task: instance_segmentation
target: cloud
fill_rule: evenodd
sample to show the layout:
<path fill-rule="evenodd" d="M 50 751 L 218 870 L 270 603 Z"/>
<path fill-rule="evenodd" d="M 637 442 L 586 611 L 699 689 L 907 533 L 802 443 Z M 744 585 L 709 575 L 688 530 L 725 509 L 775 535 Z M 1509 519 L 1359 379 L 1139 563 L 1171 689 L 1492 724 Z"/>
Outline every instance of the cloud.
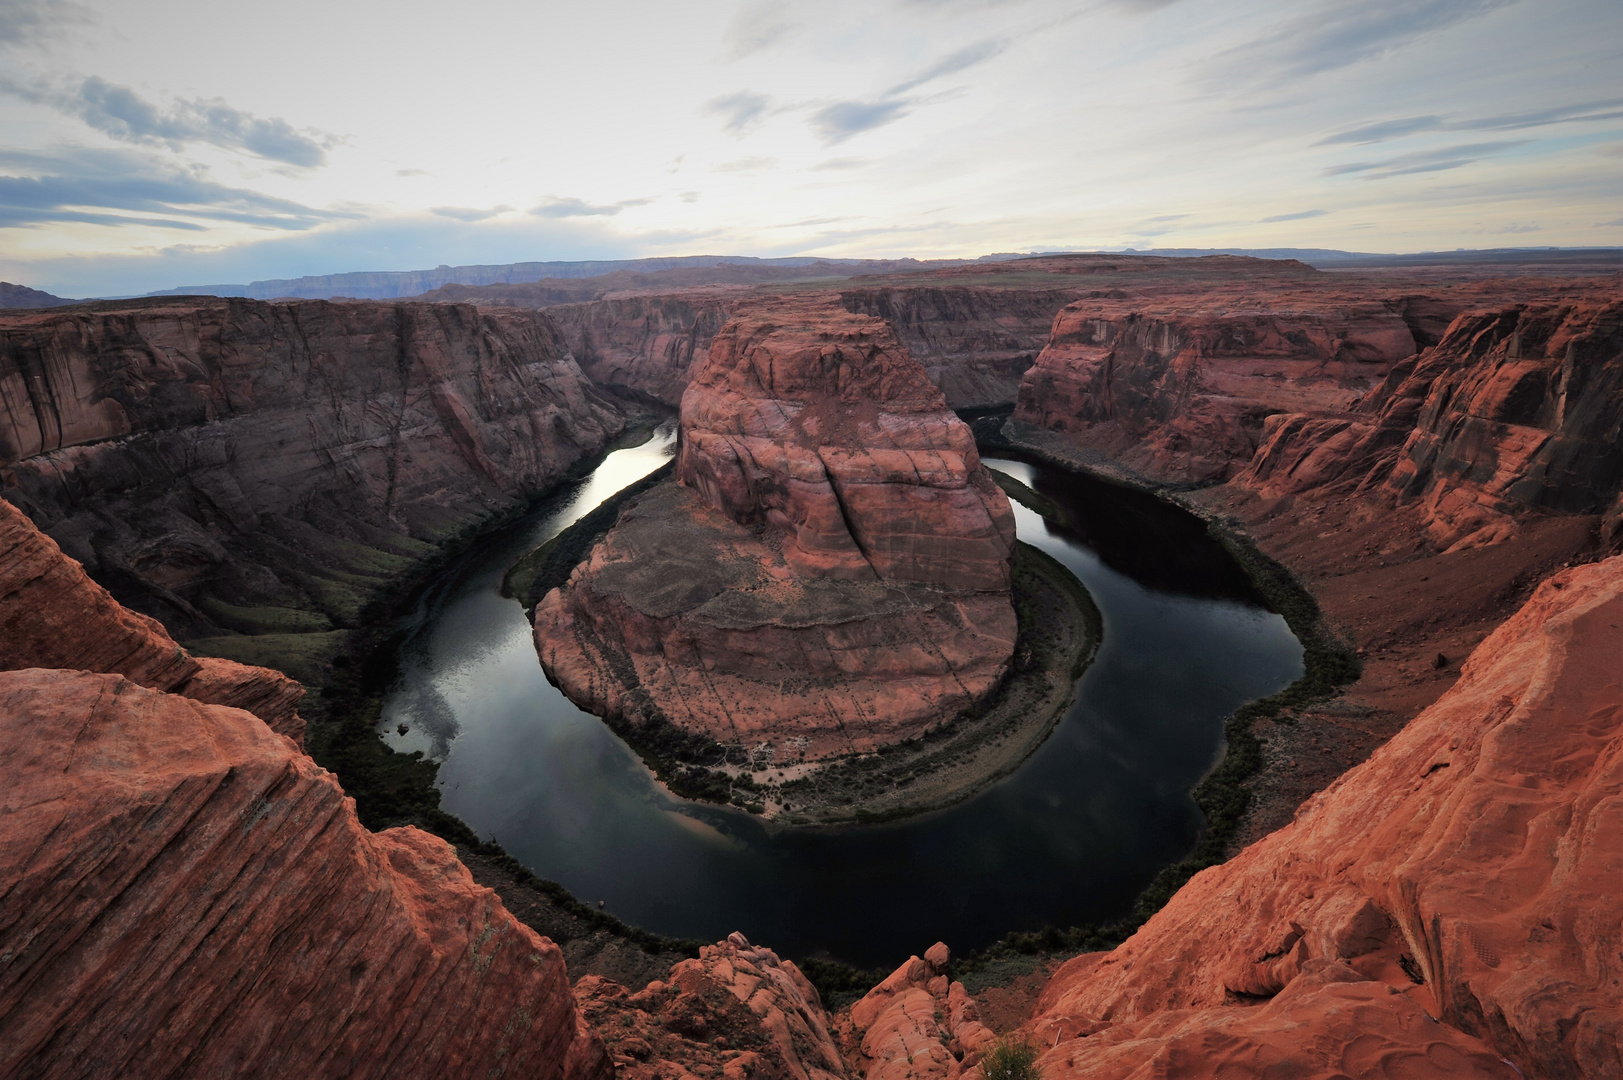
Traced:
<path fill-rule="evenodd" d="M 1420 173 L 1445 171 L 1471 164 L 1483 157 L 1526 144 L 1527 140 L 1510 140 L 1461 145 L 1438 150 L 1399 155 L 1378 161 L 1350 163 L 1324 169 L 1325 176 L 1364 174 L 1364 179 L 1375 179 Z"/>
<path fill-rule="evenodd" d="M 1225 78 L 1257 77 L 1279 80 L 1299 78 L 1345 67 L 1403 48 L 1418 37 L 1485 15 L 1517 0 L 1323 0 L 1264 36 L 1217 55 L 1214 74 Z"/>
<path fill-rule="evenodd" d="M 0 228 L 31 227 L 54 222 L 74 222 L 107 225 L 137 224 L 192 231 L 205 227 L 199 222 L 230 222 L 272 229 L 296 231 L 355 214 L 316 210 L 298 203 L 213 183 L 199 169 L 180 169 L 145 154 L 116 150 L 37 153 L 0 150 L 0 167 L 33 175 L 0 175 Z"/>
<path fill-rule="evenodd" d="M 396 177 L 406 178 L 429 175 L 427 170 L 411 168 L 399 169 L 395 172 Z"/>
<path fill-rule="evenodd" d="M 776 165 L 776 159 L 767 157 L 748 157 L 714 165 L 712 172 L 755 172 L 770 168 Z"/>
<path fill-rule="evenodd" d="M 895 85 L 886 93 L 886 97 L 898 96 L 929 82 L 979 64 L 1001 53 L 1007 47 L 1007 42 L 997 39 L 987 39 L 958 50 L 906 80 Z"/>
<path fill-rule="evenodd" d="M 94 19 L 87 8 L 67 0 L 0 0 L 0 49 L 36 46 L 59 36 L 67 27 L 89 25 Z"/>
<path fill-rule="evenodd" d="M 825 160 L 811 167 L 811 171 L 835 171 L 850 170 L 865 167 L 870 163 L 868 159 L 848 157 L 842 157 Z"/>
<path fill-rule="evenodd" d="M 482 221 L 512 211 L 513 207 L 506 205 L 501 205 L 485 209 L 450 207 L 431 207 L 429 213 L 459 221 L 468 222 Z"/>
<path fill-rule="evenodd" d="M 204 143 L 301 168 L 312 168 L 326 163 L 325 147 L 337 141 L 329 135 L 320 141 L 279 118 L 262 119 L 233 107 L 221 99 L 181 99 L 166 111 L 131 90 L 91 75 L 71 89 L 25 85 L 9 79 L 0 79 L 0 90 L 77 118 L 116 140 L 141 145 L 164 145 L 177 152 L 189 143 Z"/>
<path fill-rule="evenodd" d="M 890 124 L 908 115 L 923 100 L 905 96 L 908 92 L 934 80 L 965 70 L 1000 54 L 1008 44 L 1001 39 L 987 39 L 959 49 L 890 88 L 876 99 L 839 101 L 817 108 L 809 118 L 810 126 L 826 145 L 835 145 L 858 134 Z"/>
<path fill-rule="evenodd" d="M 907 99 L 863 102 L 859 101 L 838 102 L 817 110 L 810 118 L 811 125 L 827 145 L 834 145 L 862 132 L 874 129 L 893 122 L 907 115 L 913 102 Z"/>
<path fill-rule="evenodd" d="M 546 218 L 567 218 L 617 215 L 627 208 L 649 204 L 655 200 L 651 196 L 624 200 L 610 204 L 592 204 L 575 197 L 559 198 L 550 196 L 547 200 L 527 211 L 531 215 Z"/>
<path fill-rule="evenodd" d="M 768 0 L 756 0 L 741 6 L 723 33 L 723 41 L 730 59 L 739 60 L 769 47 L 783 40 L 793 29 L 793 23 L 785 15 L 786 5 Z"/>
<path fill-rule="evenodd" d="M 1304 211 L 1277 215 L 1262 218 L 1259 223 L 1274 223 L 1308 219 L 1324 216 L 1330 212 L 1322 209 Z"/>
<path fill-rule="evenodd" d="M 1515 234 L 1528 233 L 1542 231 L 1542 226 L 1535 224 L 1525 224 L 1511 223 L 1498 231 L 1503 234 Z"/>
<path fill-rule="evenodd" d="M 710 100 L 703 107 L 703 111 L 724 116 L 723 129 L 740 137 L 755 127 L 770 114 L 772 100 L 769 96 L 748 91 L 740 91 Z"/>
<path fill-rule="evenodd" d="M 1612 221 L 1599 223 L 1594 227 L 1623 227 L 1623 217 Z"/>
<path fill-rule="evenodd" d="M 1419 116 L 1382 121 L 1335 134 L 1320 140 L 1315 145 L 1355 144 L 1363 145 L 1430 131 L 1474 131 L 1513 130 L 1577 122 L 1600 122 L 1623 118 L 1623 99 L 1612 99 L 1533 111 L 1498 115 L 1465 120 L 1451 120 L 1435 115 Z"/>

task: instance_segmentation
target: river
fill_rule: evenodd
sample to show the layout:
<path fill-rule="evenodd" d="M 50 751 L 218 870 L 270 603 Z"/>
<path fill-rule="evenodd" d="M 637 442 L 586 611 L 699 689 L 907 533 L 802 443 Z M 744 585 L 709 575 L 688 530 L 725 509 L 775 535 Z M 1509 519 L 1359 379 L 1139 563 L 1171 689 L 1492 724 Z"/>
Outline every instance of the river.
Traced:
<path fill-rule="evenodd" d="M 1186 512 L 1146 497 L 1015 460 L 986 460 L 1064 507 L 1064 522 L 1051 522 L 1015 503 L 1018 536 L 1061 561 L 1088 587 L 1103 614 L 1104 642 L 1052 737 L 1013 775 L 958 806 L 894 824 L 811 831 L 780 829 L 736 809 L 679 801 L 662 791 L 631 749 L 546 681 L 521 606 L 499 594 L 503 576 L 516 559 L 667 459 L 675 440 L 668 426 L 648 444 L 611 453 L 589 477 L 566 488 L 530 516 L 479 543 L 425 593 L 408 623 L 383 715 L 383 735 L 396 750 L 420 750 L 438 761 L 443 806 L 533 870 L 626 921 L 659 933 L 714 941 L 736 930 L 787 955 L 823 953 L 863 966 L 889 966 L 939 939 L 964 952 L 1015 931 L 1119 916 L 1159 869 L 1190 851 L 1201 819 L 1188 792 L 1222 753 L 1222 719 L 1238 705 L 1290 684 L 1302 671 L 1302 649 L 1281 618 L 1260 606 L 1235 565 Z"/>

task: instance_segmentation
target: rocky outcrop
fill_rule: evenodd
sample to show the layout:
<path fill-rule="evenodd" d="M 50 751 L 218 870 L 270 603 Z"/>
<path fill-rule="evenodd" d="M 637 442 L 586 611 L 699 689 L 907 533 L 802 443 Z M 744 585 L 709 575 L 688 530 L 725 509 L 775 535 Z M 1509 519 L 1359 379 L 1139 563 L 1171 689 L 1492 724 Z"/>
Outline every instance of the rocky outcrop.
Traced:
<path fill-rule="evenodd" d="M 1264 436 L 1265 418 L 1280 412 L 1344 410 L 1401 360 L 1417 351 L 1414 336 L 1395 305 L 1277 285 L 1262 296 L 1237 292 L 1225 281 L 1189 297 L 1140 299 L 1134 297 L 1089 299 L 1070 304 L 1056 317 L 1049 341 L 1022 382 L 1015 420 L 1058 432 L 1077 447 L 1106 456 L 1155 481 L 1200 485 L 1225 480 L 1246 466 Z"/>
<path fill-rule="evenodd" d="M 838 1031 L 848 1056 L 865 1080 L 954 1080 L 966 1067 L 973 1067 L 997 1037 L 980 1019 L 978 1007 L 962 983 L 949 981 L 950 950 L 939 941 L 921 957 L 913 956 L 842 1015 Z"/>
<path fill-rule="evenodd" d="M 1516 1075 L 1501 1058 L 1531 1077 L 1623 1076 L 1623 999 L 1616 970 L 1623 923 L 1623 881 L 1617 856 L 1623 777 L 1623 558 L 1560 571 L 1471 655 L 1456 685 L 1365 762 L 1304 804 L 1293 823 L 1193 879 L 1125 945 L 1071 961 L 1046 988 L 1029 1031 L 1041 1047 L 1044 1076 L 1129 1076 L 1153 1064 L 1158 1076 L 1211 1076 L 1226 1064 L 1253 1075 L 1271 1068 L 1292 1075 Z"/>
<path fill-rule="evenodd" d="M 544 666 L 573 699 L 603 716 L 644 724 L 657 716 L 717 741 L 766 748 L 797 761 L 846 754 L 905 738 L 981 700 L 999 683 L 1013 650 L 1017 624 L 1009 597 L 1014 520 L 1006 498 L 981 466 L 970 434 L 882 320 L 852 315 L 829 303 L 805 303 L 755 310 L 728 323 L 684 395 L 677 475 L 684 487 L 657 489 L 632 502 L 564 588 L 549 593 L 535 612 L 536 641 Z"/>
<path fill-rule="evenodd" d="M 234 706 L 254 713 L 275 731 L 302 745 L 304 722 L 295 711 L 305 689 L 279 672 L 212 658 L 195 658 L 179 647 L 157 621 L 124 608 L 14 507 L 0 499 L 0 669 L 61 668 L 120 674 L 143 686 L 178 693 L 199 701 Z"/>
<path fill-rule="evenodd" d="M 794 964 L 734 933 L 722 942 L 701 948 L 699 957 L 676 963 L 666 979 L 656 980 L 635 993 L 620 984 L 591 974 L 580 979 L 573 989 L 582 1014 L 604 1036 L 619 1080 L 678 1080 L 719 1075 L 727 1080 L 843 1080 L 848 1071 L 829 1029 L 817 991 Z"/>
<path fill-rule="evenodd" d="M 428 545 L 551 484 L 576 460 L 598 449 L 623 420 L 580 373 L 543 314 L 481 311 L 457 305 L 282 303 L 191 298 L 94 304 L 0 318 L 0 488 L 124 603 L 160 618 L 182 637 L 233 631 L 322 630 L 354 621 L 372 591 L 429 550 Z"/>
<path fill-rule="evenodd" d="M 146 689 L 119 675 L 33 669 L 0 675 L 0 897 L 0 1074 L 17 1077 L 262 1076 L 442 1077 L 507 1074 L 571 1080 L 606 1080 L 611 1071 L 601 1045 L 577 1018 L 558 948 L 512 918 L 494 893 L 476 886 L 447 843 L 409 827 L 369 834 L 333 777 L 245 712 Z"/>
<path fill-rule="evenodd" d="M 1396 502 L 1420 504 L 1428 542 L 1439 550 L 1457 550 L 1501 541 L 1515 533 L 1517 518 L 1533 512 L 1604 514 L 1623 485 L 1623 302 L 1536 304 L 1461 316 L 1437 345 L 1400 364 L 1353 410 L 1341 415 L 1283 415 L 1270 419 L 1267 438 L 1240 483 L 1268 495 L 1292 494 L 1343 483 Z"/>

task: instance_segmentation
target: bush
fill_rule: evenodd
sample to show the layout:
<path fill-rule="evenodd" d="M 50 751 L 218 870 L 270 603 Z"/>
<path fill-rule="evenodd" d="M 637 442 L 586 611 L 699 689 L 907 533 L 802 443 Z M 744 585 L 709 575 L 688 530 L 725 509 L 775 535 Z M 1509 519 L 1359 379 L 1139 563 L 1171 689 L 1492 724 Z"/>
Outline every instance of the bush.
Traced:
<path fill-rule="evenodd" d="M 986 1080 L 1039 1080 L 1040 1073 L 1037 1067 L 1038 1050 L 1022 1038 L 1006 1036 L 996 1041 L 981 1060 L 980 1065 Z"/>

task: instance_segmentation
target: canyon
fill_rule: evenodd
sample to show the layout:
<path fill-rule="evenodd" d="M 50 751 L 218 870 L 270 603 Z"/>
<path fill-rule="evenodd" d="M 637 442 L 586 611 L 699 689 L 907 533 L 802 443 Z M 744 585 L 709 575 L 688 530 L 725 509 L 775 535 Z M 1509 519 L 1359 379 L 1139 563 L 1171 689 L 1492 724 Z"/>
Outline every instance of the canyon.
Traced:
<path fill-rule="evenodd" d="M 1324 272 L 1287 262 L 1098 255 L 911 271 L 879 281 L 611 292 L 565 304 L 279 303 L 178 299 L 82 305 L 0 318 L 0 544 L 0 718 L 8 731 L 0 872 L 0 1040 L 17 1075 L 202 1075 L 220 1071 L 464 1076 L 504 1063 L 550 1077 L 971 1078 L 1000 1034 L 1037 1046 L 1042 1076 L 1623 1076 L 1618 924 L 1623 532 L 1623 278 Z M 1245 823 L 1225 862 L 1200 871 L 1102 951 L 1050 955 L 1012 1007 L 938 943 L 844 1007 L 824 1000 L 801 967 L 741 935 L 612 975 L 586 972 L 513 912 L 532 903 L 518 874 L 496 894 L 474 882 L 484 854 L 408 826 L 368 831 L 338 781 L 300 750 L 327 706 L 260 659 L 315 687 L 334 676 L 332 641 L 367 622 L 366 602 L 461 532 L 509 513 L 607 445 L 632 411 L 680 402 L 683 427 L 675 484 L 632 498 L 605 539 L 535 614 L 542 659 L 596 711 L 636 708 L 622 664 L 579 644 L 619 635 L 640 692 L 738 705 L 756 692 L 698 689 L 705 664 L 667 664 L 707 603 L 763 604 L 776 619 L 706 617 L 703 648 L 771 667 L 839 603 L 807 595 L 845 590 L 931 601 L 928 639 L 978 658 L 981 682 L 900 695 L 856 739 L 881 739 L 995 681 L 1011 650 L 1008 500 L 985 484 L 974 439 L 950 407 L 1003 407 L 972 422 L 983 443 L 1158 493 L 1291 572 L 1363 665 L 1357 683 L 1253 725 L 1261 766 L 1244 784 Z M 735 581 L 698 566 L 720 552 Z"/>

